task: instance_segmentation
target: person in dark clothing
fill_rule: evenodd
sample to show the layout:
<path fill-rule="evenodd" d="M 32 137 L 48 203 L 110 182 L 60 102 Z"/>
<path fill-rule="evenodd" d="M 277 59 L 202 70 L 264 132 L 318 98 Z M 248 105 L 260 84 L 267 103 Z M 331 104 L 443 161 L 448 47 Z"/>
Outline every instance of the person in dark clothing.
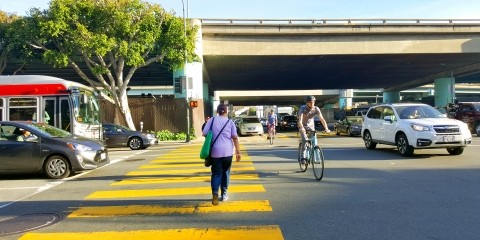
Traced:
<path fill-rule="evenodd" d="M 202 126 L 202 128 L 201 126 L 202 133 L 204 129 L 206 124 L 210 118 L 208 115 L 205 119 L 205 121 Z"/>

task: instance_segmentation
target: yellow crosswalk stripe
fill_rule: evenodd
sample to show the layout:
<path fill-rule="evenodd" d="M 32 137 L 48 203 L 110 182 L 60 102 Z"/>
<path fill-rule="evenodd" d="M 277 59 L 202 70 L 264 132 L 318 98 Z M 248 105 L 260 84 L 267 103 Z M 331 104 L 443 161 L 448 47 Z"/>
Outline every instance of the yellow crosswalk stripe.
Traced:
<path fill-rule="evenodd" d="M 205 168 L 204 163 L 202 162 L 198 162 L 189 164 L 183 163 L 178 163 L 178 162 L 175 164 L 157 164 L 143 165 L 138 168 L 141 169 L 149 169 L 168 168 L 180 168 L 201 167 Z M 240 165 L 244 166 L 245 165 L 252 165 L 252 162 L 241 162 L 233 164 L 232 165 L 232 169 Z"/>
<path fill-rule="evenodd" d="M 156 215 L 179 214 L 215 213 L 252 212 L 262 212 L 273 211 L 268 200 L 253 200 L 251 201 L 234 201 L 222 202 L 219 205 L 215 206 L 210 203 L 202 203 L 195 205 L 192 204 L 180 206 L 158 205 L 133 205 L 111 206 L 101 206 L 81 207 L 71 213 L 68 217 L 73 218 L 107 217 L 141 215 Z"/>
<path fill-rule="evenodd" d="M 181 160 L 177 159 L 173 159 L 169 158 L 170 159 L 158 159 L 150 161 L 151 164 L 165 164 L 174 165 L 191 164 L 195 164 L 195 163 L 199 164 L 203 164 L 203 159 L 197 158 L 199 159 L 190 159 L 184 160 L 186 159 Z M 232 161 L 232 165 L 238 164 L 249 163 L 254 163 L 251 161 L 244 161 L 243 158 L 241 162 Z"/>
<path fill-rule="evenodd" d="M 136 171 L 130 172 L 125 175 L 130 176 L 161 175 L 184 174 L 193 174 L 208 173 L 212 172 L 210 168 L 202 167 L 204 168 L 198 169 L 183 169 L 165 170 L 161 170 L 141 171 Z M 253 171 L 256 169 L 253 167 L 240 167 L 232 169 L 232 175 L 234 172 L 241 171 Z"/>
<path fill-rule="evenodd" d="M 127 198 L 150 197 L 168 196 L 185 195 L 192 195 L 211 194 L 211 187 L 210 186 L 206 187 L 179 188 L 144 189 L 128 190 L 114 190 L 98 191 L 94 192 L 86 197 L 85 199 L 95 199 L 118 198 Z M 261 185 L 238 185 L 233 186 L 229 186 L 229 192 L 233 193 L 246 192 L 265 192 L 265 188 Z"/>
<path fill-rule="evenodd" d="M 195 182 L 208 182 L 211 180 L 211 176 L 207 175 L 202 176 L 195 176 L 173 177 L 151 178 L 146 177 L 142 178 L 131 178 L 116 182 L 111 183 L 110 185 L 128 185 L 151 184 L 167 184 L 172 183 Z M 230 181 L 241 180 L 259 180 L 258 174 L 235 174 L 230 176 Z"/>
<path fill-rule="evenodd" d="M 155 230 L 118 231 L 102 232 L 74 232 L 52 233 L 28 233 L 22 236 L 19 240 L 66 240 L 64 239 L 73 240 L 117 240 L 121 239 L 136 240 L 214 240 L 220 239 L 225 240 L 257 240 L 261 239 L 276 240 L 282 240 L 284 239 L 279 226 L 277 225 L 266 225 L 264 226 L 241 226 L 225 228 L 193 228 L 177 229 Z"/>

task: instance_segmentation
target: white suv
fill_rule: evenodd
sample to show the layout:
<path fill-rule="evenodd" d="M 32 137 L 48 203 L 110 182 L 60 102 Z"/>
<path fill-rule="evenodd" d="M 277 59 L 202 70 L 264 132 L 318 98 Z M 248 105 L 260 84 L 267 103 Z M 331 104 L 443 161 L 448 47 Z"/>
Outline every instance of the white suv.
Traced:
<path fill-rule="evenodd" d="M 472 137 L 467 125 L 460 121 L 448 118 L 434 108 L 426 104 L 408 103 L 400 103 L 398 104 L 382 104 L 370 108 L 364 118 L 362 129 L 362 135 L 367 149 L 374 149 L 378 143 L 382 144 L 395 145 L 402 156 L 412 156 L 415 148 L 445 148 L 451 155 L 458 155 L 462 154 L 465 147 L 471 144 Z"/>

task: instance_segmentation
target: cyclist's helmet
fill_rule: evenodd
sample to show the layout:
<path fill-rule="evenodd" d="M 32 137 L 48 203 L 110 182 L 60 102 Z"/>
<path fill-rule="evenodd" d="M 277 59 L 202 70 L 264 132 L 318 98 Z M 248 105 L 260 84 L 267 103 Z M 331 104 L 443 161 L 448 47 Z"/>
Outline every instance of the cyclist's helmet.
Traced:
<path fill-rule="evenodd" d="M 305 97 L 305 102 L 316 101 L 316 98 L 313 96 L 309 96 Z"/>

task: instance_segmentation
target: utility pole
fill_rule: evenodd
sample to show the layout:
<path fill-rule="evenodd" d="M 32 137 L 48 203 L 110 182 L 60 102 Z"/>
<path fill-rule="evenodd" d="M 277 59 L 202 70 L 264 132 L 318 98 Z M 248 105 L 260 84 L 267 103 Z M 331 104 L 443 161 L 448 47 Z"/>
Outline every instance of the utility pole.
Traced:
<path fill-rule="evenodd" d="M 187 65 L 187 50 L 185 47 L 184 54 L 185 61 L 184 64 L 185 84 L 186 95 L 185 96 L 185 100 L 187 105 L 186 122 L 187 120 L 186 141 L 184 142 L 189 143 L 190 141 L 190 109 L 188 95 L 188 84 Z M 187 25 L 186 24 L 185 7 L 184 0 L 182 0 L 183 13 L 184 29 L 184 34 L 185 42 L 187 39 L 187 34 L 186 29 Z M 187 1 L 187 6 L 188 4 L 188 0 Z"/>

